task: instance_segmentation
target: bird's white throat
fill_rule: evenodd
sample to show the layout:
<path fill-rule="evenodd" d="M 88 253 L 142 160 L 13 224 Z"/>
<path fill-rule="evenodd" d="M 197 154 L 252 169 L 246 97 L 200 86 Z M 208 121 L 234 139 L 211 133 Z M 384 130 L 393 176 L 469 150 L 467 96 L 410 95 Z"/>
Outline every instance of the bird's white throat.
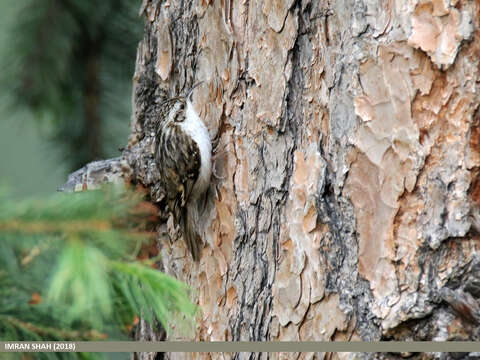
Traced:
<path fill-rule="evenodd" d="M 199 176 L 194 186 L 191 196 L 197 197 L 206 191 L 209 185 L 210 181 L 212 168 L 211 159 L 212 146 L 208 130 L 196 112 L 191 101 L 187 100 L 186 113 L 185 119 L 181 124 L 183 131 L 192 137 L 192 138 L 197 144 L 200 151 L 201 164 Z"/>

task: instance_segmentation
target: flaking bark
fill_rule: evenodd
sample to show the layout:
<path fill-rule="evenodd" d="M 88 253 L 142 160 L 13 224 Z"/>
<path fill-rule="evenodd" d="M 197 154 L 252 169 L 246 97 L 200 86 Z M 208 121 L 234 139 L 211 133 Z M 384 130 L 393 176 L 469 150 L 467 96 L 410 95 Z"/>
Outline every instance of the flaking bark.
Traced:
<path fill-rule="evenodd" d="M 479 198 L 480 133 L 478 124 L 479 80 L 479 3 L 471 1 L 311 1 L 153 1 L 145 0 L 140 11 L 146 22 L 144 40 L 139 44 L 134 82 L 132 133 L 123 156 L 131 168 L 131 180 L 151 188 L 151 202 L 166 205 L 153 155 L 161 101 L 183 92 L 199 80 L 205 83 L 194 92 L 193 101 L 211 136 L 219 141 L 216 171 L 222 179 L 213 182 L 199 231 L 205 243 L 198 265 L 191 260 L 182 241 L 176 241 L 171 222 L 159 224 L 159 242 L 166 272 L 191 285 L 202 312 L 192 339 L 204 341 L 321 340 L 479 340 L 477 312 L 480 293 L 477 213 Z M 402 354 L 175 354 L 167 358 L 197 357 L 202 358 L 337 358 L 374 357 L 394 358 Z M 420 358 L 449 357 L 441 354 L 403 354 Z M 182 339 L 185 335 L 174 331 L 168 339 Z M 157 338 L 146 330 L 140 338 Z"/>

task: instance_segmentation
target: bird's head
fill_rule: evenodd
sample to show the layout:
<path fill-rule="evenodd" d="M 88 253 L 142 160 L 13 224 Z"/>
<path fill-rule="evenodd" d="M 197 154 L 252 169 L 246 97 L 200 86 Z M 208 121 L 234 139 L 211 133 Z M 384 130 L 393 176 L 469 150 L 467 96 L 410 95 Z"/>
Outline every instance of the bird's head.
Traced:
<path fill-rule="evenodd" d="M 186 101 L 185 97 L 177 97 L 166 100 L 162 105 L 163 111 L 165 115 L 165 120 L 167 123 L 182 122 L 185 120 Z"/>
<path fill-rule="evenodd" d="M 165 101 L 161 104 L 163 111 L 162 111 L 165 115 L 165 121 L 169 123 L 174 123 L 183 122 L 185 119 L 185 115 L 187 106 L 191 105 L 191 97 L 193 90 L 204 82 L 198 82 L 189 90 L 185 96 L 179 96 L 173 97 Z"/>

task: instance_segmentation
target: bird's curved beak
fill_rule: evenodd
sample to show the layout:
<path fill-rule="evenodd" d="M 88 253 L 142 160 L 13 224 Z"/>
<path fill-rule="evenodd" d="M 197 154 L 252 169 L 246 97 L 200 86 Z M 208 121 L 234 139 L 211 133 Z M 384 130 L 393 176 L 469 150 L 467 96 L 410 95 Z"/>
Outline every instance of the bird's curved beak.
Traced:
<path fill-rule="evenodd" d="M 205 81 L 200 81 L 193 85 L 186 95 L 185 97 L 187 100 L 191 100 L 189 99 L 191 95 L 192 94 L 194 89 L 203 83 Z"/>

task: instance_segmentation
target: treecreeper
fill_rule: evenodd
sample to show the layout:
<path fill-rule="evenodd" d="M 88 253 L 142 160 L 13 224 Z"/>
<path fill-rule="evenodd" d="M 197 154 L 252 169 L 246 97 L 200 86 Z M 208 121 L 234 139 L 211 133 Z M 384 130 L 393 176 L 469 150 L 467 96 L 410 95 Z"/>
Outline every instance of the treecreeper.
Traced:
<path fill-rule="evenodd" d="M 167 205 L 173 216 L 174 223 L 180 227 L 185 243 L 195 261 L 199 261 L 201 247 L 203 243 L 196 229 L 199 216 L 199 201 L 205 195 L 210 183 L 212 168 L 212 146 L 210 137 L 206 127 L 195 110 L 191 100 L 192 91 L 201 83 L 196 83 L 185 96 L 177 96 L 169 99 L 161 104 L 161 117 L 156 135 L 155 159 L 160 175 L 160 180 L 166 193 Z"/>

